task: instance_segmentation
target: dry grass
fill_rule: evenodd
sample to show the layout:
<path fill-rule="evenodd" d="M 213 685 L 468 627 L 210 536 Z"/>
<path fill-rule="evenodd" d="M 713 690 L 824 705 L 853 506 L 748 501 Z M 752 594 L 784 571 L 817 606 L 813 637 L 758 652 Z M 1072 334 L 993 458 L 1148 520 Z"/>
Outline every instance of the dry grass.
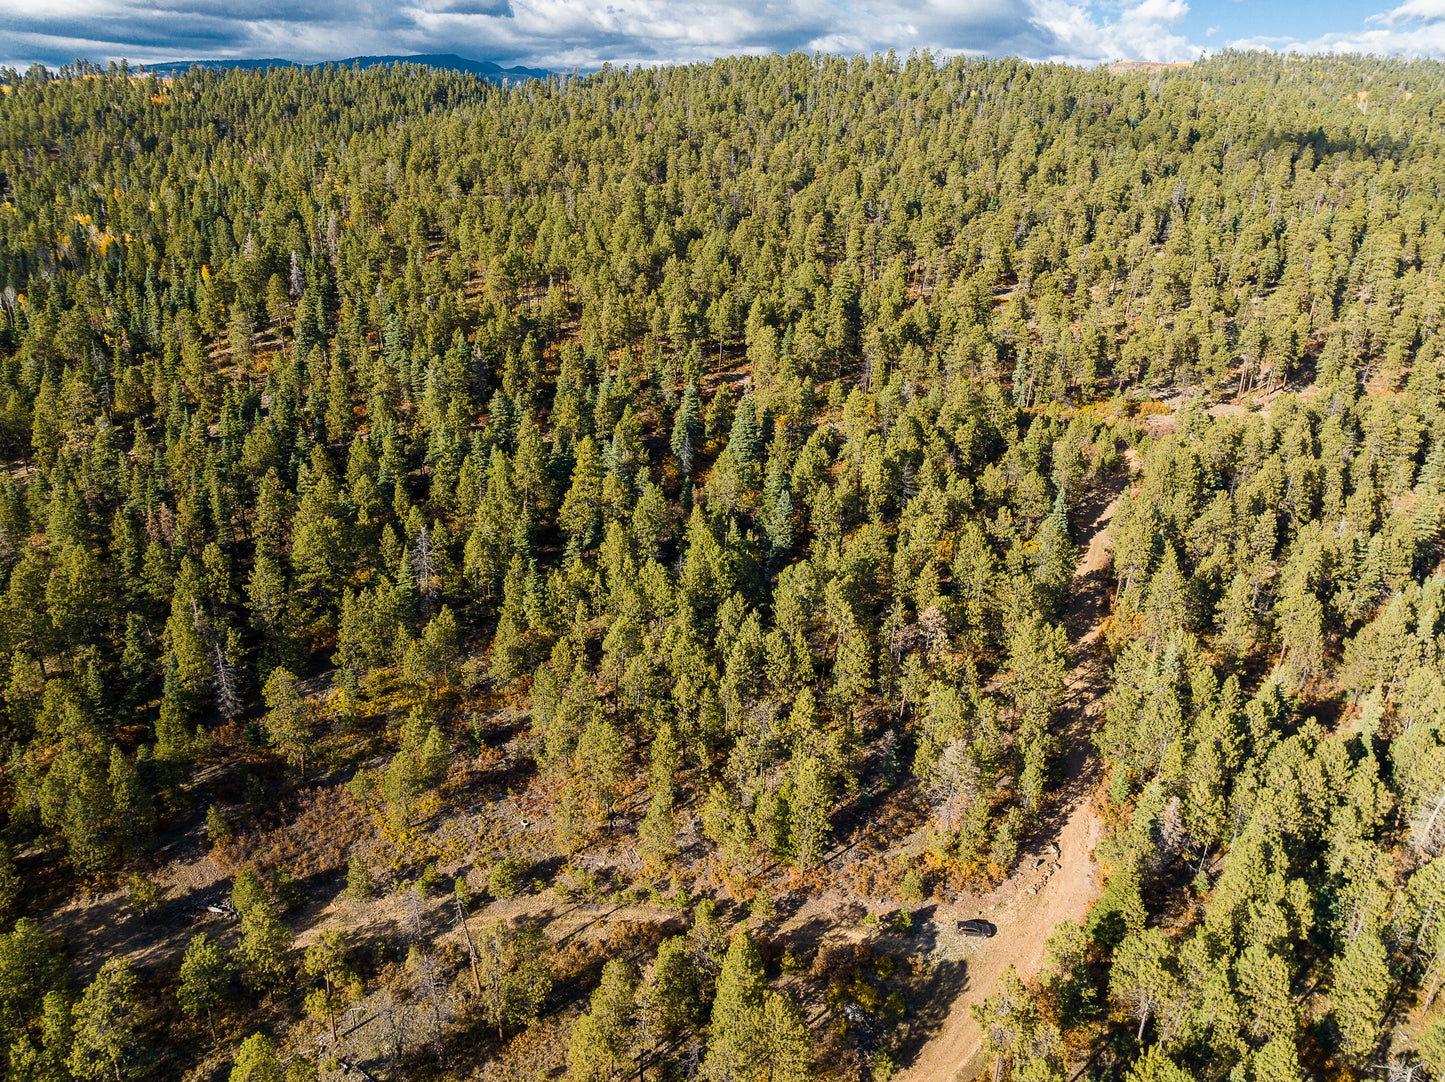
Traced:
<path fill-rule="evenodd" d="M 280 801 L 259 816 L 255 828 L 237 833 L 228 841 L 216 847 L 212 854 L 223 867 L 233 870 L 249 867 L 266 876 L 282 867 L 299 879 L 331 874 L 345 866 L 352 846 L 374 834 L 373 822 L 363 805 L 339 784 L 305 791 Z"/>

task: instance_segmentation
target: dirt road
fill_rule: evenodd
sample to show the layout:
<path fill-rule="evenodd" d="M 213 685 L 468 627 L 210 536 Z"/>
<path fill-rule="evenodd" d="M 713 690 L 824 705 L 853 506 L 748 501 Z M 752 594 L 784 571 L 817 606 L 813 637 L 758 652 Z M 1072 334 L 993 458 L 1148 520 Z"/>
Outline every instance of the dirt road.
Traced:
<path fill-rule="evenodd" d="M 1068 750 L 1061 793 L 1050 818 L 1019 862 L 1018 871 L 994 892 L 967 905 L 939 906 L 935 920 L 946 929 L 958 918 L 984 916 L 998 926 L 998 936 L 988 940 L 954 940 L 953 954 L 964 962 L 964 980 L 937 1035 L 924 1045 L 914 1062 L 898 1076 L 900 1082 L 957 1082 L 981 1070 L 981 1033 L 969 1010 L 992 992 L 1000 975 L 1011 964 L 1024 978 L 1038 971 L 1043 962 L 1045 942 L 1059 922 L 1081 920 L 1100 891 L 1092 851 L 1100 835 L 1100 824 L 1088 802 L 1098 777 L 1098 761 L 1087 739 L 1098 723 L 1108 668 L 1093 655 L 1101 622 L 1108 610 L 1108 526 L 1128 477 L 1123 467 L 1107 477 L 1087 495 L 1078 511 L 1080 552 L 1067 619 L 1073 665 L 1068 678 L 1069 695 L 1062 738 Z"/>

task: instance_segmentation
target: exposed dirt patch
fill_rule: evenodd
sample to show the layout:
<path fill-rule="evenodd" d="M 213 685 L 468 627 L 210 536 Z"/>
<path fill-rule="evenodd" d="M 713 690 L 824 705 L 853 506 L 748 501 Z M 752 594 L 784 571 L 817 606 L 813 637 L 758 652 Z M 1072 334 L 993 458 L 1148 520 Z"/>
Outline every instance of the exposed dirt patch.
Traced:
<path fill-rule="evenodd" d="M 132 910 L 125 882 L 97 894 L 78 894 L 40 919 L 44 928 L 65 940 L 79 980 L 89 981 L 108 957 L 122 955 L 141 971 L 157 971 L 178 963 L 192 936 L 203 930 L 226 941 L 234 921 L 219 910 L 229 896 L 230 879 L 208 854 L 203 817 L 197 815 L 172 829 L 163 845 L 144 861 L 148 876 L 162 889 L 162 907 L 145 920 Z"/>

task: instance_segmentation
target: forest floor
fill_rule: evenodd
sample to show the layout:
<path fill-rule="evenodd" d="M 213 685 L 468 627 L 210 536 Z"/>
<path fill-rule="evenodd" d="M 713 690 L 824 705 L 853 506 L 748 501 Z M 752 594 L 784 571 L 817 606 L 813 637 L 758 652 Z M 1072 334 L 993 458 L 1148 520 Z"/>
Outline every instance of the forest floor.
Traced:
<path fill-rule="evenodd" d="M 1060 921 L 1082 921 L 1101 890 L 1093 850 L 1102 829 L 1091 800 L 1099 779 L 1099 761 L 1089 740 L 1103 710 L 1109 666 L 1095 649 L 1108 611 L 1109 525 L 1131 471 L 1119 468 L 1087 493 L 1078 513 L 1080 554 L 1066 621 L 1074 665 L 1068 677 L 1069 697 L 1061 739 L 1068 753 L 1054 810 L 1021 858 L 1016 873 L 987 896 L 938 907 L 933 923 L 951 930 L 954 920 L 983 916 L 998 927 L 997 936 L 982 941 L 945 936 L 936 950 L 952 962 L 962 961 L 959 985 L 938 1029 L 898 1077 L 899 1082 L 951 1082 L 970 1078 L 983 1068 L 980 1029 L 970 1009 L 993 992 L 999 977 L 1011 966 L 1025 980 L 1038 972 L 1043 962 L 1046 942 Z"/>

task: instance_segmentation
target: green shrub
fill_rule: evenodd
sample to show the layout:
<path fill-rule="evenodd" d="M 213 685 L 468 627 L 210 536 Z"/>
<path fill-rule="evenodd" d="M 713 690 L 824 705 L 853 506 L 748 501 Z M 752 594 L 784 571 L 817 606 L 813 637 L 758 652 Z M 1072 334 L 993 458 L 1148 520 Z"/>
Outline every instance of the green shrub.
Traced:
<path fill-rule="evenodd" d="M 900 890 L 901 900 L 908 905 L 916 906 L 922 902 L 924 897 L 923 884 L 915 868 L 909 868 L 903 878 Z"/>
<path fill-rule="evenodd" d="M 282 912 L 291 912 L 300 906 L 303 899 L 303 893 L 300 884 L 286 867 L 280 867 L 275 872 L 272 879 L 272 892 Z"/>
<path fill-rule="evenodd" d="M 219 844 L 230 839 L 232 835 L 231 828 L 216 805 L 212 803 L 206 814 L 205 827 L 208 840 L 214 845 Z"/>
<path fill-rule="evenodd" d="M 368 865 L 360 855 L 353 855 L 348 863 L 346 895 L 354 901 L 364 901 L 370 899 L 375 891 L 375 883 Z"/>
<path fill-rule="evenodd" d="M 777 914 L 776 904 L 770 892 L 765 887 L 755 895 L 750 904 L 750 915 L 758 921 L 767 922 L 774 920 Z"/>
<path fill-rule="evenodd" d="M 128 885 L 128 898 L 131 908 L 143 919 L 148 919 L 160 908 L 162 901 L 162 894 L 159 886 L 146 876 L 136 873 L 131 876 Z"/>
<path fill-rule="evenodd" d="M 521 891 L 529 865 L 524 861 L 511 857 L 500 860 L 492 866 L 488 876 L 488 890 L 496 899 L 509 899 L 514 897 Z"/>
<path fill-rule="evenodd" d="M 463 907 L 470 907 L 473 900 L 473 893 L 468 882 L 466 874 L 464 873 L 455 878 L 453 889 L 453 894 Z"/>

